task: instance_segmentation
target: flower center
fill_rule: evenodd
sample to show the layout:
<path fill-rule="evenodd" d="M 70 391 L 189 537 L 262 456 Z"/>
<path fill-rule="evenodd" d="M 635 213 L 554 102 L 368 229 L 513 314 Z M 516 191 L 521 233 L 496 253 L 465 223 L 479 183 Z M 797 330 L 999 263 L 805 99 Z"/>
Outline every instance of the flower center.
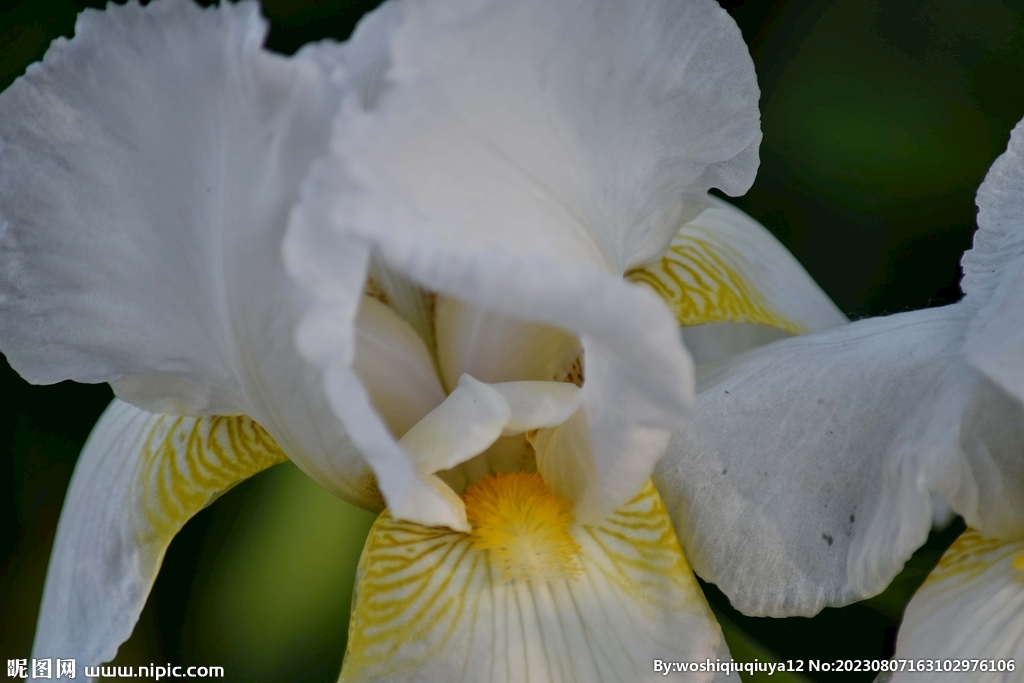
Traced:
<path fill-rule="evenodd" d="M 573 517 L 570 502 L 552 493 L 537 472 L 512 472 L 486 476 L 467 489 L 464 498 L 468 522 L 471 526 L 470 539 L 472 547 L 487 551 L 492 564 L 500 570 L 504 581 L 522 579 L 549 581 L 575 578 L 581 570 L 578 561 L 580 547 L 570 534 Z"/>

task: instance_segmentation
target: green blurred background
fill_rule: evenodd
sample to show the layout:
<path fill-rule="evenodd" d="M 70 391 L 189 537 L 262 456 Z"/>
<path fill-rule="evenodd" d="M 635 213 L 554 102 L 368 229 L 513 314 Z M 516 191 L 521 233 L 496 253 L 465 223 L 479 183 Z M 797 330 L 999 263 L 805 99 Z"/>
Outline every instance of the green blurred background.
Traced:
<path fill-rule="evenodd" d="M 992 0 L 749 1 L 726 3 L 750 46 L 762 88 L 763 140 L 759 176 L 752 190 L 736 203 L 775 232 L 844 311 L 854 318 L 945 304 L 958 299 L 959 256 L 970 244 L 975 215 L 974 194 L 989 165 L 1004 148 L 1011 128 L 1024 114 L 1024 4 Z M 230 681 L 334 681 L 343 655 L 354 567 L 372 516 L 334 499 L 287 464 L 241 484 L 191 521 L 172 544 L 136 632 L 117 656 L 121 663 L 167 662 L 225 666 Z M 48 554 L 65 490 L 83 440 L 112 394 L 106 386 L 29 387 L 4 362 L 0 368 L 0 479 L 3 522 L 0 531 L 1 658 L 28 657 Z M 705 590 L 728 628 L 734 653 L 742 659 L 876 658 L 891 655 L 896 627 L 908 596 L 963 526 L 957 522 L 931 539 L 884 595 L 865 603 L 827 610 L 813 619 L 751 619 L 738 614 L 712 585 Z M 91 4 L 68 0 L 27 0 L 0 4 L 0 87 L 5 87 L 59 35 L 71 36 L 76 12 Z M 340 0 L 266 0 L 263 10 L 272 23 L 268 47 L 288 54 L 310 39 L 346 38 L 360 15 L 377 3 Z M 815 680 L 870 681 L 871 675 L 833 674 Z"/>

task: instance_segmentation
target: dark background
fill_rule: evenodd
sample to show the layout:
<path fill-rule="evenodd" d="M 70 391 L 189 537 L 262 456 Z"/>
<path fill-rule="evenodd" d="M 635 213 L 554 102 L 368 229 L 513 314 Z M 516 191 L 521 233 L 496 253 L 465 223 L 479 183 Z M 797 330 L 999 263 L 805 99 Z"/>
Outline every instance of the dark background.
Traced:
<path fill-rule="evenodd" d="M 843 310 L 855 318 L 945 304 L 959 299 L 959 256 L 970 244 L 975 215 L 974 194 L 990 163 L 1004 150 L 1010 129 L 1024 114 L 1024 3 L 995 0 L 750 1 L 725 3 L 750 45 L 762 91 L 763 141 L 759 176 L 752 190 L 736 203 L 774 231 Z M 172 544 L 137 631 L 117 656 L 121 663 L 167 662 L 226 666 L 229 680 L 335 680 L 343 652 L 353 569 L 371 516 L 335 500 L 286 464 L 239 486 L 191 521 Z M 29 387 L 4 362 L 0 366 L 0 503 L 4 523 L 0 527 L 0 658 L 29 657 L 44 572 L 63 495 L 83 440 L 112 394 L 106 386 Z M 891 654 L 896 625 L 908 596 L 963 526 L 959 522 L 932 538 L 885 594 L 865 603 L 825 611 L 813 619 L 751 619 L 735 613 L 713 585 L 705 589 L 726 625 L 736 656 L 787 659 L 877 658 Z M 75 13 L 92 4 L 65 0 L 28 0 L 0 4 L 0 87 L 5 87 L 59 35 L 72 35 Z M 359 15 L 377 3 L 322 0 L 268 0 L 262 4 L 272 23 L 269 48 L 288 53 L 311 39 L 347 37 Z M 870 681 L 871 676 L 841 674 L 816 680 Z"/>

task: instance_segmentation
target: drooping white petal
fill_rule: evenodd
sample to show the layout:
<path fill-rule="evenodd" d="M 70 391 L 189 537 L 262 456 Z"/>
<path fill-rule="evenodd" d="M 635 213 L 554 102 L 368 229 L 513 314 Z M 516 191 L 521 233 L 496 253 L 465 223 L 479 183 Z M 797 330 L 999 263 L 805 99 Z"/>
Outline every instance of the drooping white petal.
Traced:
<path fill-rule="evenodd" d="M 44 58 L 0 96 L 0 347 L 14 368 L 32 382 L 111 381 L 119 397 L 152 410 L 185 414 L 246 414 L 260 422 L 306 473 L 342 497 L 368 507 L 381 505 L 372 476 L 323 398 L 321 374 L 308 367 L 293 345 L 297 311 L 306 297 L 285 274 L 279 249 L 287 218 L 313 157 L 324 152 L 331 122 L 341 96 L 337 46 L 317 44 L 288 59 L 260 48 L 267 28 L 254 2 L 201 9 L 188 0 L 158 0 L 143 7 L 133 3 L 81 14 L 72 40 L 57 39 Z"/>
<path fill-rule="evenodd" d="M 978 421 L 991 414 L 991 404 L 1004 406 L 995 415 L 1004 420 L 1019 419 L 1006 412 L 1006 405 L 989 402 L 989 409 L 971 410 L 985 390 L 985 380 L 959 354 L 971 309 L 958 305 L 864 321 L 762 347 L 727 362 L 700 378 L 694 419 L 675 437 L 655 476 L 687 553 L 698 574 L 718 584 L 739 609 L 751 614 L 815 614 L 824 605 L 839 605 L 881 592 L 911 554 L 925 540 L 932 521 L 931 492 L 939 492 L 960 512 L 982 514 L 979 500 L 1000 500 L 1000 521 L 1005 529 L 1024 522 L 1024 507 L 1011 501 L 1011 491 L 1020 478 L 1005 477 L 1011 472 L 1013 435 L 1020 429 L 1008 421 L 1000 430 Z"/>
<path fill-rule="evenodd" d="M 266 468 L 285 460 L 284 454 L 260 427 L 246 417 L 213 417 L 193 418 L 151 414 L 115 399 L 95 427 L 78 462 L 64 504 L 49 565 L 33 651 L 34 658 L 76 658 L 79 678 L 84 677 L 83 668 L 112 660 L 119 645 L 129 637 L 143 607 L 169 543 L 186 521 L 231 486 Z"/>
<path fill-rule="evenodd" d="M 896 672 L 890 683 L 917 681 L 925 683 L 951 682 L 1004 683 L 1020 680 L 1024 653 L 1024 541 L 1008 542 L 984 537 L 976 530 L 968 529 L 949 549 L 907 606 L 897 639 L 895 659 L 926 660 L 925 672 Z M 956 671 L 927 671 L 929 661 L 933 669 L 937 659 L 940 669 L 950 660 L 949 668 Z M 1012 662 L 1012 671 L 1007 670 L 1007 662 Z"/>
<path fill-rule="evenodd" d="M 597 682 L 662 680 L 664 675 L 653 671 L 653 659 L 702 662 L 714 656 L 722 635 L 679 548 L 665 509 L 650 483 L 639 496 L 599 526 L 571 528 L 571 560 L 579 565 L 568 579 L 505 579 L 486 549 L 475 546 L 471 536 L 396 521 L 386 512 L 374 524 L 360 563 L 348 650 L 340 680 L 386 682 L 409 681 Z M 694 673 L 684 680 L 711 681 L 712 673 Z"/>
<path fill-rule="evenodd" d="M 696 363 L 719 359 L 790 334 L 820 331 L 846 322 L 846 318 L 779 241 L 757 222 L 738 209 L 719 199 L 711 198 L 713 205 L 681 229 L 673 239 L 668 251 L 659 261 L 630 270 L 626 278 L 649 286 L 661 296 L 674 312 Z"/>
<path fill-rule="evenodd" d="M 972 364 L 1020 401 L 1024 403 L 1024 301 L 1020 295 L 1024 288 L 1024 121 L 1013 129 L 1007 151 L 998 158 L 989 171 L 977 194 L 979 229 L 975 235 L 973 248 L 965 253 L 962 262 L 964 277 L 962 285 L 967 301 L 979 307 L 977 317 L 972 324 L 965 349 Z"/>
<path fill-rule="evenodd" d="M 978 195 L 979 225 L 974 248 L 963 257 L 965 299 L 954 306 L 856 323 L 845 328 L 776 343 L 713 368 L 699 382 L 697 418 L 687 432 L 677 435 L 656 477 L 696 569 L 708 579 L 718 582 L 739 608 L 754 614 L 812 614 L 823 606 L 841 604 L 880 592 L 925 536 L 931 520 L 955 511 L 986 535 L 1006 539 L 1024 537 L 1024 470 L 1019 463 L 1024 436 L 1024 408 L 1020 400 L 1020 337 L 1024 322 L 1015 294 L 1022 288 L 1024 138 L 1018 125 L 1007 151 L 993 166 Z"/>

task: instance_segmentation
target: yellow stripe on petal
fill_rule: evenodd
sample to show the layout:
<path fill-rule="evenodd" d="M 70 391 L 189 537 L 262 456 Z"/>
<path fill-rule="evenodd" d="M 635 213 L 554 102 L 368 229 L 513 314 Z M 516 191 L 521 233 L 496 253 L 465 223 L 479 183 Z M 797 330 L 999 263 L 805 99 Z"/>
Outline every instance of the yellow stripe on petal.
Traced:
<path fill-rule="evenodd" d="M 129 637 L 143 607 L 165 553 L 175 534 L 192 516 L 238 482 L 286 459 L 271 437 L 247 417 L 179 417 L 149 413 L 116 399 L 102 415 L 80 455 L 65 499 L 49 565 L 33 652 L 36 658 L 68 657 L 73 655 L 84 665 L 97 665 L 112 659 L 119 645 Z"/>
<path fill-rule="evenodd" d="M 671 308 L 681 326 L 741 323 L 732 330 L 723 329 L 707 331 L 715 345 L 725 344 L 730 338 L 734 352 L 772 340 L 768 327 L 792 334 L 822 330 L 847 322 L 845 317 L 796 260 L 770 232 L 745 213 L 723 201 L 709 196 L 712 206 L 682 228 L 673 239 L 665 255 L 659 262 L 636 268 L 626 273 L 627 279 L 652 287 Z"/>
<path fill-rule="evenodd" d="M 984 537 L 977 529 L 967 528 L 946 551 L 938 564 L 928 576 L 925 583 L 940 582 L 955 578 L 965 582 L 973 579 L 986 571 L 993 563 L 1002 559 L 1008 554 L 1012 554 L 1012 546 L 1001 540 Z"/>
<path fill-rule="evenodd" d="M 1024 574 L 1019 570 L 1024 553 L 1024 539 L 1010 541 L 987 538 L 975 529 L 967 529 L 946 552 L 928 578 L 907 605 L 897 639 L 894 659 L 955 661 L 970 660 L 976 663 L 967 668 L 954 671 L 896 672 L 891 683 L 911 683 L 918 681 L 958 683 L 962 681 L 1004 683 L 1021 680 L 1020 668 L 1009 670 L 1007 664 L 1014 661 L 1019 668 L 1024 661 Z M 980 669 L 977 661 L 987 661 L 993 664 Z"/>
<path fill-rule="evenodd" d="M 465 497 L 467 516 L 475 526 L 469 535 L 394 520 L 386 510 L 374 525 L 361 558 L 347 652 L 340 681 L 502 681 L 506 683 L 560 681 L 595 682 L 661 680 L 663 675 L 654 672 L 653 661 L 701 661 L 714 656 L 722 636 L 681 550 L 662 502 L 652 484 L 599 526 L 582 526 L 573 522 L 566 503 L 550 492 L 535 472 L 488 477 L 468 489 Z"/>
<path fill-rule="evenodd" d="M 154 415 L 144 431 L 137 470 L 136 493 L 144 522 L 136 530 L 140 546 L 152 546 L 161 554 L 175 533 L 195 514 L 237 483 L 273 465 L 284 462 L 287 458 L 274 441 L 258 424 L 245 416 L 219 416 L 196 418 L 161 415 Z"/>
<path fill-rule="evenodd" d="M 773 308 L 747 276 L 743 256 L 724 242 L 705 231 L 697 230 L 688 226 L 683 228 L 673 239 L 667 253 L 659 262 L 630 270 L 625 274 L 628 280 L 649 286 L 670 306 L 680 326 L 690 326 L 716 322 L 742 322 L 771 326 L 793 334 L 798 334 L 806 331 L 805 327 L 789 319 Z"/>

